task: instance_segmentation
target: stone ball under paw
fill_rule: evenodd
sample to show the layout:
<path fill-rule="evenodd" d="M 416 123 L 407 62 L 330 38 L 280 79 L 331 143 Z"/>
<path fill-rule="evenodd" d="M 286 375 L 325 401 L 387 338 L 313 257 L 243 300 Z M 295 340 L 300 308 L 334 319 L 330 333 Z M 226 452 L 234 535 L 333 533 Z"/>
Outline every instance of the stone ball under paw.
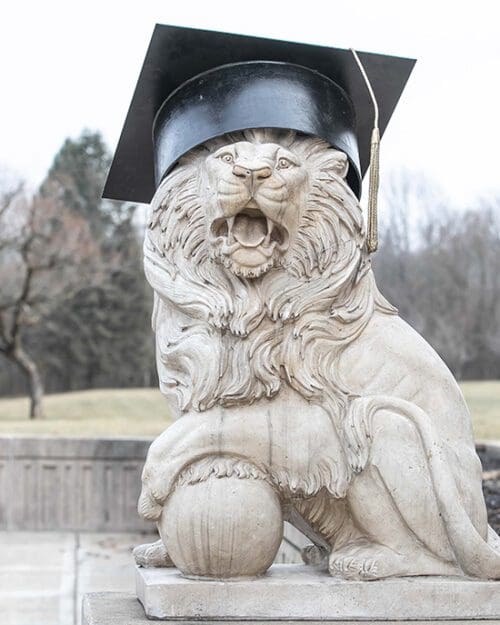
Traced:
<path fill-rule="evenodd" d="M 264 574 L 274 560 L 280 545 L 283 533 L 283 516 L 279 498 L 271 486 L 264 480 L 249 478 L 209 476 L 206 480 L 192 484 L 179 484 L 164 506 L 162 516 L 158 525 L 161 537 L 174 564 L 185 576 L 224 579 L 258 576 Z"/>

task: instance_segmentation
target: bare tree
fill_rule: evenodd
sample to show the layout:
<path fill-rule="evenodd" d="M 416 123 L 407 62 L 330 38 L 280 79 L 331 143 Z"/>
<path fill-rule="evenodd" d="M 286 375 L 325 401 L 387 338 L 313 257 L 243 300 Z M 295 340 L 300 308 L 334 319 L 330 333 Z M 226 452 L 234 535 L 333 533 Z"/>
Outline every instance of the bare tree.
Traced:
<path fill-rule="evenodd" d="M 0 207 L 0 354 L 16 364 L 27 377 L 30 391 L 30 418 L 43 417 L 42 400 L 44 389 L 39 369 L 35 361 L 26 350 L 23 339 L 25 330 L 38 323 L 48 314 L 59 306 L 62 301 L 71 296 L 89 279 L 92 262 L 97 253 L 87 222 L 72 211 L 48 199 L 37 196 L 31 197 L 20 191 L 19 184 L 17 190 L 9 189 L 1 195 Z"/>
<path fill-rule="evenodd" d="M 382 290 L 399 309 L 403 317 L 430 341 L 458 378 L 490 378 L 500 376 L 500 203 L 479 199 L 467 209 L 454 207 L 432 183 L 410 172 L 401 172 L 390 180 L 381 208 L 386 217 L 382 230 L 382 245 L 373 262 Z"/>

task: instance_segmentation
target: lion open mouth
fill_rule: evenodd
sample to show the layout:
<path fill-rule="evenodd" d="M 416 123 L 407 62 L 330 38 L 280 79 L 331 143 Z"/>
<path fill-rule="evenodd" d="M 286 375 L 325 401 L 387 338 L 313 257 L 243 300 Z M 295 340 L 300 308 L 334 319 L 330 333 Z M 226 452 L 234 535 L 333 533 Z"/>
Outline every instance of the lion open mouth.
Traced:
<path fill-rule="evenodd" d="M 235 273 L 254 277 L 261 274 L 274 265 L 276 258 L 288 248 L 288 231 L 268 217 L 252 202 L 244 207 L 239 213 L 232 217 L 219 218 L 213 221 L 210 229 L 211 243 L 218 247 L 220 255 L 231 260 L 230 267 Z"/>
<path fill-rule="evenodd" d="M 254 248 L 261 245 L 264 241 L 269 244 L 272 227 L 261 212 L 257 210 L 250 211 L 249 209 L 236 215 L 229 225 L 230 229 L 230 233 L 238 243 L 244 247 Z"/>

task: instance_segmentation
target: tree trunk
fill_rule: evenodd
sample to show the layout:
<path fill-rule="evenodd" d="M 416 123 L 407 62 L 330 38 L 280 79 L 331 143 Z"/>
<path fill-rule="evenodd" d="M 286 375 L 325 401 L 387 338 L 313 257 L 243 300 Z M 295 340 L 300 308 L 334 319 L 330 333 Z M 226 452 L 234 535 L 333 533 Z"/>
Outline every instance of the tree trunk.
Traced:
<path fill-rule="evenodd" d="M 20 347 L 18 347 L 12 352 L 11 357 L 26 374 L 29 382 L 30 404 L 30 419 L 43 418 L 43 409 L 42 402 L 44 391 L 42 380 L 36 364 L 26 352 Z"/>

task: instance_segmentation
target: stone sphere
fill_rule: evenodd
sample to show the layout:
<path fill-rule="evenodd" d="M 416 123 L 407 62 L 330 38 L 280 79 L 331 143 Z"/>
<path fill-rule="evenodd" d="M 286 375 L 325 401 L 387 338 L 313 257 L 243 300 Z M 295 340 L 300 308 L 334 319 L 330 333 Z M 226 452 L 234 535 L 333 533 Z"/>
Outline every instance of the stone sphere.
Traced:
<path fill-rule="evenodd" d="M 271 486 L 262 479 L 211 476 L 206 480 L 193 484 L 179 484 L 166 503 L 158 526 L 160 535 L 175 566 L 187 577 L 226 579 L 258 576 L 263 574 L 273 562 L 281 543 L 283 532 L 283 516 L 279 498 Z"/>

